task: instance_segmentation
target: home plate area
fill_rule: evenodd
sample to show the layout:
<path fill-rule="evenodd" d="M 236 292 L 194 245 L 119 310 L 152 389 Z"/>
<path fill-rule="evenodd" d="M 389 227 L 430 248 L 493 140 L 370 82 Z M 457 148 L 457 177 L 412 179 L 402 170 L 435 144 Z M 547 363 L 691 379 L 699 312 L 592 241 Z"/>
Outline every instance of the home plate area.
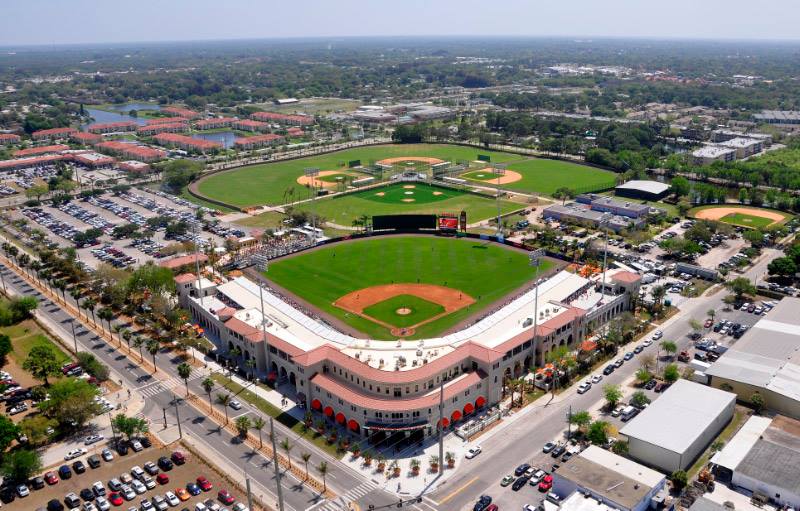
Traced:
<path fill-rule="evenodd" d="M 335 306 L 381 325 L 390 330 L 391 334 L 400 337 L 407 337 L 413 335 L 418 327 L 473 304 L 475 299 L 459 290 L 439 285 L 407 283 L 409 284 L 391 284 L 374 286 L 355 291 L 341 297 L 334 302 Z"/>

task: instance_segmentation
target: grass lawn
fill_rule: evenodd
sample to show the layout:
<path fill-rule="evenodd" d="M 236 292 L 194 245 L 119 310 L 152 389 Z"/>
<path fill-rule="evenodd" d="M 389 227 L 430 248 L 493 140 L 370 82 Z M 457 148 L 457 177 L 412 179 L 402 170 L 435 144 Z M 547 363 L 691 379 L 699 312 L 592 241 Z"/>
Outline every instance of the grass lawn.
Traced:
<path fill-rule="evenodd" d="M 15 325 L 0 328 L 0 333 L 7 335 L 11 338 L 13 350 L 10 355 L 20 367 L 32 349 L 37 346 L 50 345 L 54 350 L 59 363 L 64 363 L 71 358 L 54 342 L 47 335 L 33 320 L 26 320 Z"/>
<path fill-rule="evenodd" d="M 720 219 L 722 222 L 738 226 L 760 229 L 767 227 L 773 223 L 774 221 L 770 219 L 754 215 L 739 213 L 731 213 Z"/>
<path fill-rule="evenodd" d="M 368 307 L 363 310 L 364 314 L 400 328 L 411 326 L 421 322 L 444 312 L 445 310 L 443 306 L 412 295 L 399 295 Z M 400 309 L 405 309 L 405 314 L 398 313 Z"/>
<path fill-rule="evenodd" d="M 501 185 L 501 188 L 528 192 L 536 192 L 546 195 L 552 195 L 558 188 L 567 187 L 580 194 L 616 186 L 616 177 L 614 173 L 592 167 L 564 161 L 533 158 L 510 164 L 508 169 L 522 174 L 522 179 L 513 183 Z M 491 180 L 486 183 L 491 185 Z"/>
<path fill-rule="evenodd" d="M 392 184 L 385 187 L 371 189 L 350 194 L 321 199 L 314 202 L 305 202 L 296 206 L 302 210 L 315 212 L 327 220 L 339 225 L 350 226 L 353 220 L 363 215 L 410 214 L 435 214 L 445 212 L 457 213 L 463 210 L 467 212 L 468 223 L 495 217 L 497 213 L 496 201 L 492 198 L 442 187 L 420 184 Z M 508 201 L 500 201 L 501 212 L 505 213 L 524 208 L 525 204 L 516 203 Z M 415 188 L 404 188 L 411 186 Z"/>
<path fill-rule="evenodd" d="M 518 155 L 483 150 L 476 148 L 451 145 L 423 144 L 399 144 L 366 147 L 351 149 L 300 159 L 255 165 L 212 175 L 200 182 L 198 188 L 203 195 L 240 207 L 266 204 L 271 205 L 284 204 L 287 190 L 293 190 L 295 200 L 308 197 L 307 188 L 297 183 L 297 178 L 303 175 L 303 168 L 316 167 L 322 170 L 347 170 L 348 161 L 359 160 L 366 166 L 369 162 L 393 157 L 412 156 L 433 157 L 448 161 L 465 160 L 471 161 L 476 159 L 479 154 L 488 154 L 493 161 L 499 162 L 520 159 Z"/>
<path fill-rule="evenodd" d="M 334 301 L 348 293 L 371 286 L 395 283 L 423 283 L 441 285 L 460 290 L 476 299 L 476 303 L 418 328 L 414 337 L 419 338 L 435 337 L 465 318 L 527 283 L 533 278 L 534 268 L 529 266 L 527 253 L 476 240 L 444 238 L 428 236 L 389 236 L 353 241 L 329 246 L 275 261 L 270 266 L 266 276 L 277 284 L 295 293 L 320 309 L 338 318 L 358 330 L 377 339 L 393 339 L 388 329 L 371 321 L 351 314 L 333 305 Z M 546 271 L 554 264 L 546 259 L 542 261 L 542 270 Z"/>
<path fill-rule="evenodd" d="M 737 433 L 746 420 L 750 418 L 750 415 L 744 407 L 737 406 L 734 412 L 734 416 L 729 424 L 723 430 L 717 438 L 711 445 L 713 445 L 717 442 L 721 442 L 725 444 Z M 690 480 L 698 474 L 702 468 L 706 466 L 713 454 L 710 446 L 697 460 L 687 472 Z"/>
<path fill-rule="evenodd" d="M 290 414 L 283 411 L 257 395 L 253 392 L 246 389 L 237 383 L 230 381 L 221 374 L 216 373 L 211 375 L 212 380 L 220 386 L 224 387 L 238 398 L 243 399 L 250 403 L 267 415 L 272 417 L 295 433 L 327 453 L 332 456 L 338 457 L 337 448 L 336 444 L 329 444 L 325 438 L 315 431 L 306 429 L 302 421 L 298 420 Z M 265 432 L 264 436 L 269 437 Z"/>

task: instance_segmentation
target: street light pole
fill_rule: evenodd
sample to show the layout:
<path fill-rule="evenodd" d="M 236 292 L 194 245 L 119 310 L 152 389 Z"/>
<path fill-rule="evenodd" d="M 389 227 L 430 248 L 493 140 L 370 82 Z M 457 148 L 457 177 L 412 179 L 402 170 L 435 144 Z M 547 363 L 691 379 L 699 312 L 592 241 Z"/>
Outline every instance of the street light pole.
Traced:
<path fill-rule="evenodd" d="M 72 334 L 72 336 L 74 344 L 74 349 L 76 356 L 78 352 L 77 340 L 76 338 L 75 327 L 74 322 L 75 324 L 75 319 L 73 318 L 70 322 Z"/>
<path fill-rule="evenodd" d="M 176 397 L 173 401 L 173 403 L 175 407 L 176 417 L 178 428 L 179 434 L 179 438 L 182 439 L 182 431 L 178 405 L 178 400 Z"/>
<path fill-rule="evenodd" d="M 540 266 L 540 260 L 544 253 L 544 249 L 537 249 L 530 252 L 529 255 L 530 264 L 535 266 L 536 270 L 535 275 L 535 289 L 534 306 L 533 329 L 533 334 L 531 342 L 532 355 L 532 361 L 534 361 L 536 345 L 536 340 L 538 324 L 538 290 L 539 282 L 538 278 Z"/>
<path fill-rule="evenodd" d="M 275 473 L 279 511 L 284 511 L 284 505 L 282 491 L 280 467 L 277 453 L 276 440 L 274 430 L 273 418 L 270 416 L 270 432 L 273 454 L 273 461 Z"/>
<path fill-rule="evenodd" d="M 440 385 L 439 408 L 439 413 L 440 417 L 439 424 L 439 466 L 443 468 L 439 475 L 443 474 L 444 460 L 444 449 L 443 445 L 444 435 L 444 419 L 443 415 L 444 405 L 444 381 L 442 381 Z"/>

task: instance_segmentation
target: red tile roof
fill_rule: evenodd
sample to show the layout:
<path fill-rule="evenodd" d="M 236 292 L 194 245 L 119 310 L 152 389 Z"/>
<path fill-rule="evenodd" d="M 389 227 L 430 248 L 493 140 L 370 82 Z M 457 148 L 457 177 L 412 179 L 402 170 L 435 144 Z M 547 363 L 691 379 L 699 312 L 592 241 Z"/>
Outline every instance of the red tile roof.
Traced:
<path fill-rule="evenodd" d="M 183 118 L 192 119 L 200 117 L 200 114 L 194 111 L 185 108 L 177 107 L 164 107 L 159 111 L 166 113 L 175 115 Z"/>
<path fill-rule="evenodd" d="M 378 369 L 343 353 L 338 349 L 327 344 L 297 356 L 293 357 L 293 361 L 299 365 L 307 367 L 318 363 L 327 360 L 344 369 L 359 375 L 369 380 L 381 383 L 398 384 L 426 379 L 445 371 L 464 360 L 470 358 L 489 364 L 502 358 L 505 353 L 471 342 L 467 342 L 452 351 L 417 368 L 401 371 L 397 371 Z"/>
<path fill-rule="evenodd" d="M 172 133 L 162 133 L 155 136 L 154 140 L 160 144 L 165 145 L 175 145 L 183 147 L 189 147 L 204 150 L 219 148 L 223 147 L 221 143 L 202 139 L 196 139 L 188 136 Z"/>
<path fill-rule="evenodd" d="M 235 139 L 234 145 L 239 146 L 245 146 L 260 145 L 267 144 L 279 141 L 284 139 L 284 137 L 279 135 L 273 134 L 266 134 L 264 135 L 258 135 L 250 137 L 243 137 Z"/>
<path fill-rule="evenodd" d="M 91 133 L 98 133 L 111 130 L 132 130 L 137 128 L 137 123 L 130 121 L 118 121 L 120 122 L 102 123 L 93 124 L 88 127 L 88 131 Z"/>
<path fill-rule="evenodd" d="M 630 272 L 626 271 L 620 271 L 611 276 L 612 280 L 614 280 L 625 283 L 633 283 L 641 280 L 641 276 L 635 273 Z"/>
<path fill-rule="evenodd" d="M 82 132 L 77 132 L 70 135 L 70 139 L 74 141 L 86 144 L 93 144 L 102 141 L 103 137 L 97 134 Z"/>
<path fill-rule="evenodd" d="M 183 123 L 174 122 L 172 123 L 162 123 L 137 127 L 137 134 L 155 134 L 172 131 L 179 131 L 184 132 L 188 130 L 188 123 Z"/>
<path fill-rule="evenodd" d="M 314 118 L 306 115 L 290 115 L 272 112 L 257 112 L 251 115 L 251 119 L 262 121 L 272 121 L 280 123 L 283 122 L 297 124 L 314 124 Z"/>
<path fill-rule="evenodd" d="M 230 124 L 238 120 L 237 118 L 232 118 L 229 117 L 225 118 L 215 118 L 198 121 L 194 124 L 197 129 L 202 129 L 220 125 L 225 124 Z"/>
<path fill-rule="evenodd" d="M 191 254 L 166 260 L 159 263 L 159 266 L 166 268 L 175 269 L 191 264 L 195 264 L 196 260 L 202 263 L 208 262 L 208 257 L 204 254 Z"/>
<path fill-rule="evenodd" d="M 192 273 L 182 273 L 174 278 L 175 282 L 179 284 L 185 284 L 194 281 L 197 277 Z"/>
<path fill-rule="evenodd" d="M 246 119 L 240 119 L 242 120 L 237 119 L 233 126 L 254 128 L 257 129 L 267 129 L 269 126 L 269 124 L 264 122 Z"/>
<path fill-rule="evenodd" d="M 52 155 L 47 155 L 34 157 L 0 161 L 0 170 L 25 168 L 32 167 L 54 162 L 55 161 L 60 161 L 68 159 L 68 155 L 58 154 L 54 154 Z"/>
<path fill-rule="evenodd" d="M 150 126 L 154 125 L 163 124 L 188 123 L 188 119 L 181 117 L 160 117 L 158 118 L 154 118 L 146 120 L 146 125 Z"/>
<path fill-rule="evenodd" d="M 55 145 L 52 145 L 36 147 L 14 151 L 13 155 L 17 157 L 21 157 L 39 155 L 51 153 L 57 153 L 71 149 L 68 145 L 59 144 Z"/>
<path fill-rule="evenodd" d="M 348 403 L 368 409 L 387 411 L 406 411 L 438 406 L 440 396 L 437 388 L 426 395 L 422 395 L 404 398 L 390 397 L 380 397 L 362 392 L 358 389 L 341 383 L 328 375 L 317 373 L 310 381 L 315 385 Z M 479 371 L 473 371 L 449 384 L 445 384 L 444 391 L 444 399 L 448 400 L 478 384 L 482 380 L 486 378 L 486 374 Z M 476 398 L 481 394 L 476 394 Z"/>
<path fill-rule="evenodd" d="M 48 138 L 54 136 L 67 135 L 78 130 L 72 128 L 67 127 L 65 128 L 56 128 L 41 130 L 33 132 L 32 136 L 34 139 L 41 138 Z"/>
<path fill-rule="evenodd" d="M 116 141 L 106 141 L 96 145 L 97 149 L 119 154 L 140 160 L 149 161 L 162 159 L 166 157 L 166 152 L 162 150 L 144 146 L 128 143 Z"/>
<path fill-rule="evenodd" d="M 5 142 L 19 142 L 22 138 L 18 135 L 14 134 L 0 133 L 0 141 Z"/>

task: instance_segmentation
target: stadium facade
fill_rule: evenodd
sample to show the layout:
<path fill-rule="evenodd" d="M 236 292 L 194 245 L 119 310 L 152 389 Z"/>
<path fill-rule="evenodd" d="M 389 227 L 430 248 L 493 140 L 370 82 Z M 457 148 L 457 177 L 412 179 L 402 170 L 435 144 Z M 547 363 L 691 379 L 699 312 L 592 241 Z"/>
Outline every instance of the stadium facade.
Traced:
<path fill-rule="evenodd" d="M 236 364 L 257 376 L 279 384 L 282 392 L 290 387 L 299 403 L 356 434 L 376 439 L 397 433 L 413 439 L 435 434 L 440 423 L 447 428 L 502 400 L 504 380 L 522 376 L 527 368 L 543 365 L 549 352 L 560 346 L 577 347 L 589 333 L 632 307 L 632 298 L 639 295 L 640 276 L 629 272 L 615 269 L 587 278 L 563 270 L 538 284 L 538 308 L 534 313 L 535 288 L 511 300 L 465 328 L 442 337 L 419 340 L 380 341 L 353 337 L 339 332 L 313 313 L 243 276 L 219 284 L 186 272 L 175 277 L 181 305 L 187 309 L 224 358 L 237 351 Z M 533 314 L 538 314 L 537 331 L 533 332 Z M 441 417 L 439 409 L 440 397 L 445 405 Z"/>

